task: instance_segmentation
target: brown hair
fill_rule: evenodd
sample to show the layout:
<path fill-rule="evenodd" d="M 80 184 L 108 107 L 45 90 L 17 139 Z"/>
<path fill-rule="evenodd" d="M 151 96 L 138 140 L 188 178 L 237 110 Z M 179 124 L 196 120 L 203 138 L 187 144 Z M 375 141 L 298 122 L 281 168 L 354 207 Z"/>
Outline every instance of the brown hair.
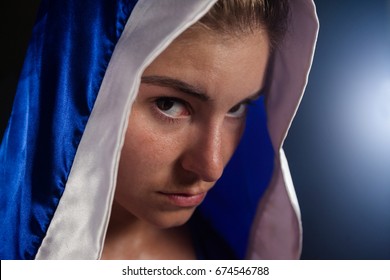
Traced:
<path fill-rule="evenodd" d="M 211 9 L 195 26 L 200 26 L 212 31 L 216 31 L 224 35 L 238 35 L 252 33 L 259 30 L 265 30 L 269 39 L 271 49 L 275 48 L 281 41 L 287 29 L 289 14 L 289 7 L 288 0 L 218 0 L 214 6 Z"/>

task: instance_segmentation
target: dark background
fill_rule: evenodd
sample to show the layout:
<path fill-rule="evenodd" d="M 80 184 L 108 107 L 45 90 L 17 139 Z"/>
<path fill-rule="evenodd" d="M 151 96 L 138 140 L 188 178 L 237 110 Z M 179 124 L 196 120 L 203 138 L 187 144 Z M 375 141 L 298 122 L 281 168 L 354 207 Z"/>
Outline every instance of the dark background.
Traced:
<path fill-rule="evenodd" d="M 307 259 L 390 259 L 390 1 L 380 0 L 363 1 L 359 0 L 316 0 L 321 27 L 317 49 L 307 91 L 292 127 L 285 146 L 302 211 L 304 234 L 304 248 L 302 258 Z"/>
<path fill-rule="evenodd" d="M 306 93 L 285 144 L 285 148 L 301 207 L 304 231 L 303 259 L 390 259 L 390 0 L 317 0 L 316 3 L 321 26 L 316 54 Z M 10 112 L 17 81 L 39 2 L 38 0 L 14 0 L 0 3 L 1 60 L 0 75 L 0 137 L 3 133 Z"/>

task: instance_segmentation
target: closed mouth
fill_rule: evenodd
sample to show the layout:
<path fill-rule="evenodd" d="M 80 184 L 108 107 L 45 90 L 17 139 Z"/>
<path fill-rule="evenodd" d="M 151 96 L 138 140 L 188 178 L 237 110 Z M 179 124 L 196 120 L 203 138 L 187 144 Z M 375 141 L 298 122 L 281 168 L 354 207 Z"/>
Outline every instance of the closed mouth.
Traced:
<path fill-rule="evenodd" d="M 182 207 L 195 207 L 201 204 L 206 195 L 206 192 L 198 193 L 194 194 L 190 193 L 172 193 L 158 192 L 168 198 L 169 201 L 177 206 Z"/>

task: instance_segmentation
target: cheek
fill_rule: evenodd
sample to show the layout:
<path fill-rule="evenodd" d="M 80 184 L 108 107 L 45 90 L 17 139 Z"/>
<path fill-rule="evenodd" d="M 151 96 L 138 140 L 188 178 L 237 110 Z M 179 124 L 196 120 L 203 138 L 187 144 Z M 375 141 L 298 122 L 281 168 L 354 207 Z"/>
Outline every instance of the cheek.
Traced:
<path fill-rule="evenodd" d="M 135 129 L 132 134 L 126 137 L 124 146 L 122 150 L 119 169 L 119 179 L 123 179 L 128 186 L 133 188 L 142 185 L 143 181 L 148 178 L 151 174 L 155 174 L 155 170 L 158 170 L 158 166 L 161 164 L 162 158 L 152 139 L 145 137 L 136 133 Z"/>
<path fill-rule="evenodd" d="M 234 139 L 236 147 L 237 147 L 241 139 L 245 129 L 246 123 L 246 119 L 244 119 L 241 123 L 235 134 Z"/>
<path fill-rule="evenodd" d="M 136 110 L 134 110 L 130 118 L 125 140 L 121 155 L 118 178 L 119 179 L 127 178 L 127 180 L 136 185 L 141 184 L 143 181 L 159 177 L 167 170 L 175 158 L 175 151 L 177 151 L 177 145 L 169 136 L 169 138 L 156 128 L 152 120 L 145 116 L 145 114 L 141 114 Z"/>
<path fill-rule="evenodd" d="M 225 158 L 226 158 L 228 162 L 233 155 L 239 144 L 245 129 L 245 120 L 240 123 L 240 124 L 232 126 L 228 125 L 226 129 L 225 128 L 225 133 L 223 137 L 224 140 L 223 140 L 222 144 L 224 148 Z"/>

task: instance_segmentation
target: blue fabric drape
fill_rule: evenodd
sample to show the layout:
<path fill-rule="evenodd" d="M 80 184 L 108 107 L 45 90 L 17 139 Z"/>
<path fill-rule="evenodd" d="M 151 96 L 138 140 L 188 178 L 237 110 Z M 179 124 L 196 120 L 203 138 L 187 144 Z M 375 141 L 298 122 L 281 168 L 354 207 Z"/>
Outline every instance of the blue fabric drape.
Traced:
<path fill-rule="evenodd" d="M 2 218 L 0 224 L 0 259 L 33 259 L 46 233 L 65 187 L 75 154 L 93 106 L 108 64 L 116 44 L 137 1 L 125 0 L 43 0 L 27 53 L 17 90 L 12 113 L 0 147 L 0 214 Z M 250 229 L 258 202 L 269 182 L 272 172 L 274 153 L 267 133 L 264 103 L 261 98 L 249 110 L 246 130 L 239 148 L 215 187 L 209 194 L 193 220 L 192 226 L 198 256 L 202 258 L 244 258 Z"/>
<path fill-rule="evenodd" d="M 266 120 L 266 113 L 264 105 L 264 98 L 260 98 L 249 108 L 246 127 L 243 137 L 234 155 L 225 169 L 223 175 L 207 196 L 205 200 L 200 207 L 199 212 L 210 228 L 210 235 L 217 234 L 221 240 L 220 242 L 209 242 L 207 246 L 209 247 L 203 254 L 210 255 L 209 250 L 227 252 L 225 257 L 220 254 L 211 253 L 212 257 L 220 259 L 228 258 L 237 259 L 244 259 L 246 255 L 250 231 L 259 201 L 270 181 L 273 172 L 274 156 L 274 151 L 269 137 Z M 216 248 L 226 246 L 226 248 Z"/>
<path fill-rule="evenodd" d="M 136 2 L 129 0 L 69 0 L 65 1 L 55 0 L 43 0 L 29 46 L 17 90 L 12 113 L 0 147 L 0 214 L 1 218 L 0 235 L 0 259 L 30 259 L 34 258 L 48 227 L 63 192 L 77 148 L 93 106 L 107 66 L 117 41 Z"/>

